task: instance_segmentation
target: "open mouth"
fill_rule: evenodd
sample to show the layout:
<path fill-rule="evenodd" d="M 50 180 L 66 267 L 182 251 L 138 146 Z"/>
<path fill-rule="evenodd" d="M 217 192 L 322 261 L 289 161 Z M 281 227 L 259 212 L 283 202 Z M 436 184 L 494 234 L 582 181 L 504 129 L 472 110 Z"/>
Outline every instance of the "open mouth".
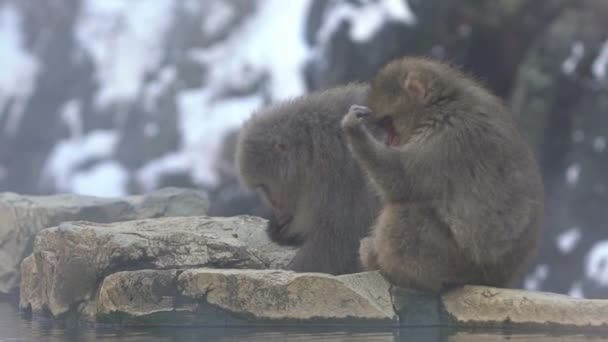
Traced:
<path fill-rule="evenodd" d="M 392 117 L 388 116 L 386 116 L 381 119 L 377 123 L 380 128 L 386 133 L 386 140 L 385 142 L 387 146 L 396 146 L 398 143 L 398 136 L 394 127 Z"/>

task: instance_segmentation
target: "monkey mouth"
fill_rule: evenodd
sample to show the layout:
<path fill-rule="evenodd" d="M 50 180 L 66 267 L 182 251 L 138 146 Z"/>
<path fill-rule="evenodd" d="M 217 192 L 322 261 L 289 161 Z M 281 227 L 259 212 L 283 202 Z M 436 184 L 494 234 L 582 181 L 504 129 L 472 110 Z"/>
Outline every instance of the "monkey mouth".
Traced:
<path fill-rule="evenodd" d="M 386 140 L 385 142 L 387 146 L 394 146 L 398 145 L 398 136 L 394 126 L 392 117 L 387 115 L 378 121 L 378 126 L 385 132 L 386 136 Z"/>

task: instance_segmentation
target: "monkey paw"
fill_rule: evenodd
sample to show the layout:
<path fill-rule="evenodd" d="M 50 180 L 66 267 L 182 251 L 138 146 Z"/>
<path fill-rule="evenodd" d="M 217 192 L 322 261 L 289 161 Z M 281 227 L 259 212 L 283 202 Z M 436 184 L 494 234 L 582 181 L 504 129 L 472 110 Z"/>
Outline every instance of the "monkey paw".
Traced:
<path fill-rule="evenodd" d="M 359 105 L 352 105 L 342 121 L 342 126 L 344 129 L 353 128 L 358 126 L 364 121 L 372 116 L 372 111 L 367 107 Z"/>

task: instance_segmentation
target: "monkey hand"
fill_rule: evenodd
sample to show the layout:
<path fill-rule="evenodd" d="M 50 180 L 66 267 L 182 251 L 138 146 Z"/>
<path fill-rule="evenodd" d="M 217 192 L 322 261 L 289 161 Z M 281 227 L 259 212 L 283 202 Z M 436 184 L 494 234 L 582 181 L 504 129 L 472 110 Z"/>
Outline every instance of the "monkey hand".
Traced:
<path fill-rule="evenodd" d="M 352 105 L 347 113 L 341 122 L 342 128 L 346 130 L 355 128 L 361 125 L 361 124 L 372 116 L 372 111 L 367 107 L 359 105 Z"/>

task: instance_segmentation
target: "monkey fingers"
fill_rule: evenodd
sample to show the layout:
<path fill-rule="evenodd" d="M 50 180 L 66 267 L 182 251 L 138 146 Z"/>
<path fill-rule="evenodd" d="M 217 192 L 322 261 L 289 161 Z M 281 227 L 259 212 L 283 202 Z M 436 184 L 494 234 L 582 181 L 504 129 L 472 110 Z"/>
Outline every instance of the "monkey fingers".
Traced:
<path fill-rule="evenodd" d="M 371 117 L 372 113 L 368 107 L 357 105 L 352 105 L 347 113 L 344 117 L 341 123 L 343 129 L 347 130 L 351 130 L 358 127 L 366 120 Z"/>
<path fill-rule="evenodd" d="M 360 120 L 368 118 L 372 116 L 372 112 L 371 109 L 365 106 L 359 105 L 352 105 L 349 110 L 349 112 L 353 112 L 357 119 L 361 119 Z"/>

